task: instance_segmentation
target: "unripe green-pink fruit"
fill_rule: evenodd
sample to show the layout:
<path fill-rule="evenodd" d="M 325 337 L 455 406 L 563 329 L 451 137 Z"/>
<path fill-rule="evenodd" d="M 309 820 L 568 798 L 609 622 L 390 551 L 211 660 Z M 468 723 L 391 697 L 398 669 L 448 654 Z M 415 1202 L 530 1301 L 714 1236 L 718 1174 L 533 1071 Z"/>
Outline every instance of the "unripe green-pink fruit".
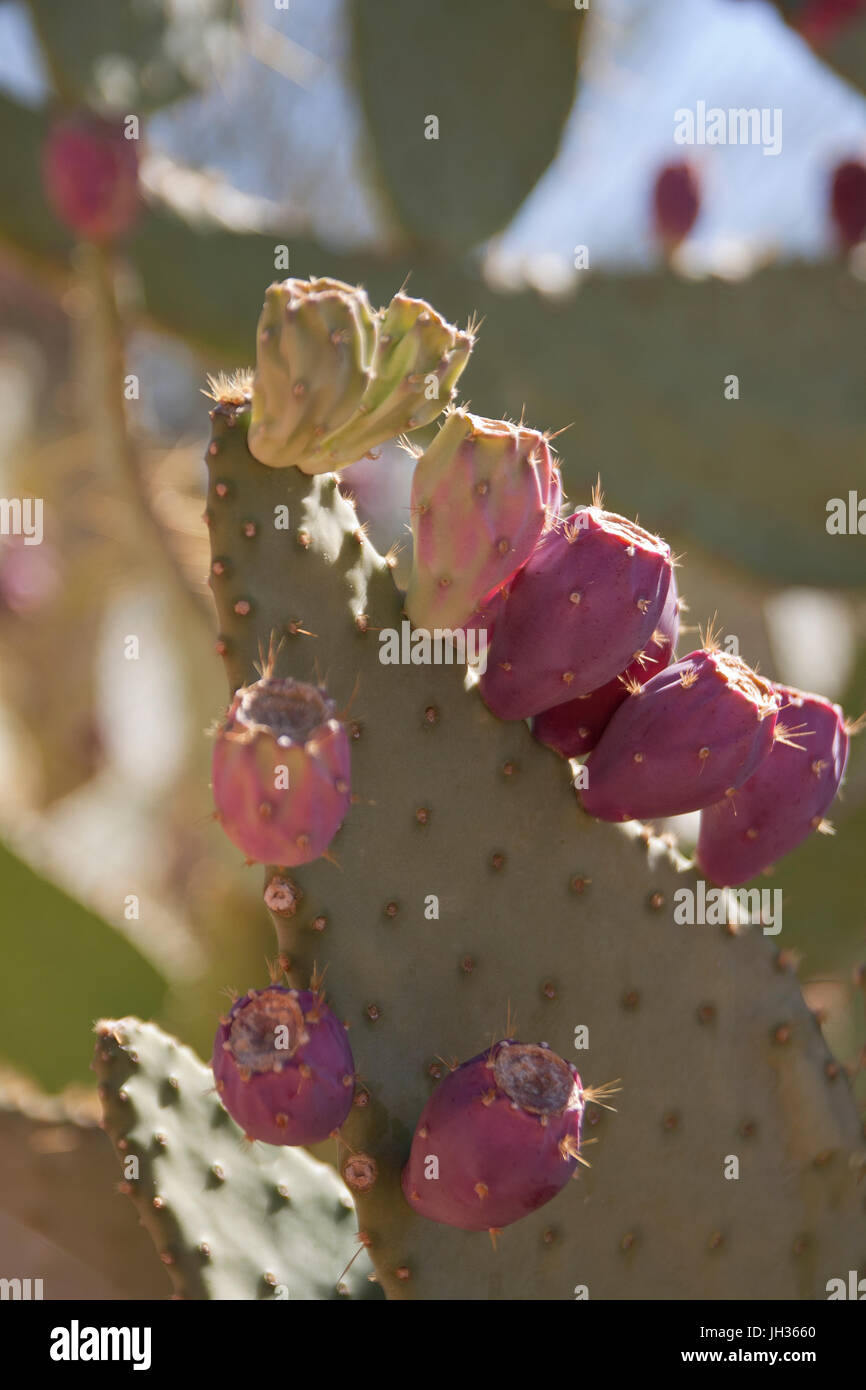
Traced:
<path fill-rule="evenodd" d="M 482 602 L 508 581 L 530 557 L 547 524 L 549 501 L 556 501 L 555 466 L 545 435 L 522 425 L 486 419 L 460 409 L 449 413 L 435 439 L 418 459 L 413 480 L 411 510 L 414 544 L 413 567 L 406 598 L 406 611 L 415 626 L 429 629 L 461 627 Z"/>
<path fill-rule="evenodd" d="M 227 835 L 250 860 L 283 866 L 306 863 L 320 856 L 327 848 L 345 817 L 350 805 L 350 758 L 347 731 L 336 717 L 334 702 L 319 688 L 292 680 L 266 676 L 255 684 L 238 690 L 214 745 L 212 776 L 213 790 L 218 819 Z"/>

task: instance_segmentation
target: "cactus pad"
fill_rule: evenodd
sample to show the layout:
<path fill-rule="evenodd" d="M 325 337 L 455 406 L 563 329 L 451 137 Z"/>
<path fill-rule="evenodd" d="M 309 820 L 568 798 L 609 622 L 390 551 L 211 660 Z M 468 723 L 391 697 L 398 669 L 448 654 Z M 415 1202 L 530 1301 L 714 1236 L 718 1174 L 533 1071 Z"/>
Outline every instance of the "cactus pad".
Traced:
<path fill-rule="evenodd" d="M 581 811 L 562 760 L 533 742 L 524 724 L 497 721 L 449 666 L 384 665 L 379 659 L 380 632 L 402 624 L 402 602 L 385 561 L 372 548 L 333 478 L 261 467 L 245 445 L 250 406 L 235 396 L 214 409 L 207 516 L 214 552 L 229 562 L 212 582 L 231 692 L 253 677 L 260 649 L 278 639 L 277 672 L 308 681 L 320 670 L 334 699 L 351 704 L 353 806 L 325 859 L 291 872 L 290 910 L 274 918 L 297 985 L 327 964 L 329 1004 L 348 1025 L 361 1088 L 342 1134 L 348 1155 L 362 1153 L 364 1180 L 355 1192 L 361 1226 L 385 1293 L 394 1298 L 465 1299 L 680 1298 L 822 1298 L 827 1280 L 866 1260 L 863 1171 L 866 1145 L 847 1081 L 832 1059 L 791 971 L 759 928 L 733 925 L 683 927 L 674 916 L 674 894 L 697 884 L 686 863 L 643 827 L 598 825 Z M 399 1183 L 419 1115 L 447 1066 L 501 1038 L 510 1005 L 516 1030 L 576 1062 L 588 1087 L 621 1079 L 616 1117 L 594 1108 L 584 1132 L 592 1165 L 545 1207 L 505 1230 L 495 1251 L 485 1233 L 457 1231 L 413 1216 Z M 288 509 L 290 528 L 273 524 Z"/>
<path fill-rule="evenodd" d="M 332 1169 L 303 1152 L 248 1144 L 217 1098 L 210 1071 L 187 1048 L 152 1024 L 129 1018 L 98 1023 L 94 1067 L 99 1079 L 105 1129 L 116 1147 L 122 1166 L 122 1189 L 132 1197 L 179 1296 L 192 1299 L 311 1300 L 375 1294 L 363 1251 L 346 1274 L 342 1273 L 359 1249 L 350 1197 Z"/>

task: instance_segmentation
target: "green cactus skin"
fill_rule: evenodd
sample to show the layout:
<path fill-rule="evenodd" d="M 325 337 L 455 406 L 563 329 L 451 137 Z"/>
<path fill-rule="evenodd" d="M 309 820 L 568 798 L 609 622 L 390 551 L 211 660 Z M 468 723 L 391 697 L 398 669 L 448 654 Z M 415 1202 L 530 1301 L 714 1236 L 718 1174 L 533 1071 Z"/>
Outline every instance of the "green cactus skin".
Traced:
<path fill-rule="evenodd" d="M 585 13 L 573 1 L 541 4 L 534 0 L 433 0 L 419 8 L 402 0 L 351 0 L 346 9 L 351 35 L 351 64 L 360 106 L 369 136 L 371 163 L 378 191 L 414 248 L 432 248 L 449 269 L 472 249 L 509 224 L 554 157 L 575 95 Z M 420 140 L 433 111 L 441 116 L 441 138 Z"/>
<path fill-rule="evenodd" d="M 80 14 L 60 0 L 29 0 L 28 11 L 53 81 L 62 85 L 61 95 L 67 103 L 87 104 L 94 108 L 118 105 L 118 78 L 121 72 L 124 110 L 140 113 L 154 110 L 187 96 L 224 73 L 241 37 L 233 0 L 198 0 L 192 5 L 170 0 L 156 0 L 121 8 L 111 0 L 91 0 L 84 25 Z"/>
<path fill-rule="evenodd" d="M 127 1018 L 98 1022 L 94 1066 L 99 1080 L 105 1127 L 124 1166 L 134 1156 L 140 1161 L 137 1181 L 124 1176 L 121 1186 L 132 1198 L 179 1296 L 191 1299 L 301 1300 L 380 1296 L 369 1280 L 369 1264 L 357 1238 L 357 1228 L 348 1192 L 332 1169 L 303 1151 L 248 1144 L 215 1095 L 212 1074 L 190 1050 L 152 1024 Z"/>
<path fill-rule="evenodd" d="M 273 467 L 297 466 L 309 475 L 323 473 L 351 463 L 392 437 L 430 423 L 453 398 L 455 385 L 468 360 L 474 341 L 473 331 L 459 332 L 425 303 L 398 293 L 387 308 L 375 315 L 363 289 L 328 279 L 305 281 L 289 280 L 269 286 L 258 325 L 258 354 L 249 437 L 250 450 L 259 461 Z"/>
<path fill-rule="evenodd" d="M 308 680 L 321 670 L 336 701 L 351 701 L 354 804 L 326 859 L 292 872 L 274 923 L 298 985 L 326 965 L 329 1003 L 348 1024 L 362 1092 L 342 1132 L 346 1145 L 373 1158 L 379 1177 L 355 1200 L 379 1280 L 390 1297 L 430 1299 L 572 1299 L 583 1285 L 591 1298 L 824 1298 L 827 1279 L 866 1265 L 863 1170 L 866 1146 L 850 1090 L 775 943 L 756 929 L 677 925 L 672 894 L 697 882 L 682 859 L 646 829 L 598 824 L 581 812 L 562 761 L 532 741 L 524 724 L 498 722 L 449 666 L 386 666 L 378 661 L 378 629 L 401 626 L 401 597 L 332 477 L 261 467 L 246 449 L 249 408 L 237 395 L 212 411 L 207 517 L 219 572 L 211 577 L 230 689 L 251 680 L 272 636 L 282 640 L 275 671 Z M 574 1059 L 587 1086 L 622 1079 L 616 1116 L 592 1106 L 585 1129 L 592 1166 L 547 1206 L 501 1234 L 496 1252 L 485 1234 L 457 1232 L 414 1216 L 402 1198 L 400 1176 L 416 1121 L 445 1059 L 469 1058 L 504 1031 L 510 1007 L 515 1035 Z M 575 1051 L 575 1028 L 589 1027 L 590 1050 Z M 739 1179 L 723 1176 L 729 1155 L 739 1157 Z M 273 525 L 280 507 L 290 509 L 290 530 Z M 428 919 L 430 894 L 438 896 L 438 919 Z"/>

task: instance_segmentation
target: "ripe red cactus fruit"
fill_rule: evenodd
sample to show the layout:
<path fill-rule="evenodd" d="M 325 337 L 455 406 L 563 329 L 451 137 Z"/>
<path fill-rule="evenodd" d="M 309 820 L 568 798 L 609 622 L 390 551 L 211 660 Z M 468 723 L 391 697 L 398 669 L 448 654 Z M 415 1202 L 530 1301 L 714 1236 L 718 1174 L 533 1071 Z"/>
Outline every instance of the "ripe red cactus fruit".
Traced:
<path fill-rule="evenodd" d="M 140 215 L 141 203 L 139 186 L 137 140 L 126 138 L 124 123 L 87 112 L 76 112 L 59 118 L 51 127 L 43 149 L 42 174 L 45 195 L 56 217 L 77 236 L 101 243 L 114 243 L 128 233 Z"/>
<path fill-rule="evenodd" d="M 738 886 L 763 871 L 794 849 L 814 831 L 829 829 L 824 817 L 838 791 L 847 762 L 849 737 L 842 709 L 824 698 L 781 685 L 774 686 L 782 701 L 777 727 L 784 729 L 784 737 L 776 740 L 769 755 L 733 796 L 702 810 L 697 855 L 700 870 L 711 880 L 723 886 Z"/>
<path fill-rule="evenodd" d="M 459 1066 L 441 1081 L 426 1104 L 417 1125 L 402 1180 L 404 1197 L 415 1212 L 434 1221 L 468 1230 L 499 1229 L 524 1217 L 553 1198 L 571 1177 L 578 1161 L 582 1121 L 587 1098 L 577 1070 L 544 1045 L 523 1044 L 509 1037 Z"/>
<path fill-rule="evenodd" d="M 543 537 L 530 559 L 511 581 L 505 601 L 497 613 L 486 671 L 480 682 L 481 693 L 490 710 L 502 719 L 523 719 L 593 691 L 615 678 L 651 640 L 662 616 L 674 570 L 669 548 L 662 540 L 623 518 L 594 505 L 581 508 Z"/>
<path fill-rule="evenodd" d="M 739 659 L 720 650 L 697 650 L 660 673 L 627 699 L 615 713 L 588 761 L 588 785 L 579 792 L 585 809 L 596 818 L 612 821 L 666 817 L 699 810 L 733 794 L 769 755 L 773 747 L 780 699 L 773 687 Z"/>
<path fill-rule="evenodd" d="M 345 1029 L 316 991 L 291 989 L 274 984 L 240 998 L 216 1030 L 212 1066 L 216 1087 L 225 1108 L 249 1138 L 275 1145 L 308 1145 L 324 1140 L 343 1124 L 351 1108 L 354 1094 L 354 1062 Z"/>
<path fill-rule="evenodd" d="M 866 238 L 866 162 L 852 159 L 842 163 L 833 171 L 830 194 L 830 213 L 839 241 L 844 248 L 853 248 Z"/>
<path fill-rule="evenodd" d="M 336 715 L 335 705 L 322 689 L 290 679 L 267 675 L 254 684 L 238 690 L 214 744 L 212 782 L 217 816 L 227 835 L 250 860 L 286 867 L 308 862 L 324 853 L 346 816 L 350 803 L 350 752 L 347 731 Z"/>
<path fill-rule="evenodd" d="M 639 652 L 621 674 L 596 690 L 536 715 L 531 722 L 531 731 L 537 741 L 551 748 L 565 758 L 579 757 L 589 753 L 596 745 L 613 714 L 632 692 L 670 664 L 674 657 L 679 631 L 680 604 L 675 584 L 672 580 L 665 606 L 657 627 L 645 648 Z"/>

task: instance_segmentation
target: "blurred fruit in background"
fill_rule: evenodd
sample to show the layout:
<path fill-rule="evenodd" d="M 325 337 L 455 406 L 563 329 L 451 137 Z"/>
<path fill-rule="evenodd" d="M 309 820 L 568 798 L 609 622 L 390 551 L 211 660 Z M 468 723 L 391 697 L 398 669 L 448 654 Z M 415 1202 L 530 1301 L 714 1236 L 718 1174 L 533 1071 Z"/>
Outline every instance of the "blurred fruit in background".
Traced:
<path fill-rule="evenodd" d="M 100 117 L 88 112 L 77 112 L 58 118 L 50 127 L 43 151 L 42 170 L 46 197 L 56 216 L 75 236 L 99 242 L 115 242 L 131 230 L 140 213 L 137 143 L 122 120 Z"/>

